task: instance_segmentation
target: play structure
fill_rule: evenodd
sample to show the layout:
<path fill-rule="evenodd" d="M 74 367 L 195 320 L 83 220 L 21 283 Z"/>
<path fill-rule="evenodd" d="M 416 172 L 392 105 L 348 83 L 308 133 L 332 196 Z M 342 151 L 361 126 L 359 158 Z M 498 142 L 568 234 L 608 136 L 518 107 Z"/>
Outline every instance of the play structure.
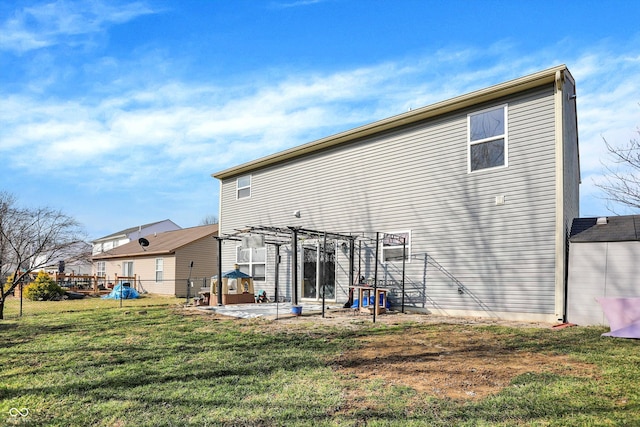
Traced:
<path fill-rule="evenodd" d="M 222 305 L 232 304 L 255 303 L 256 301 L 254 293 L 253 277 L 240 271 L 238 265 L 235 265 L 233 270 L 227 272 L 222 274 Z M 218 287 L 217 276 L 212 277 L 212 287 L 214 294 L 217 292 Z"/>

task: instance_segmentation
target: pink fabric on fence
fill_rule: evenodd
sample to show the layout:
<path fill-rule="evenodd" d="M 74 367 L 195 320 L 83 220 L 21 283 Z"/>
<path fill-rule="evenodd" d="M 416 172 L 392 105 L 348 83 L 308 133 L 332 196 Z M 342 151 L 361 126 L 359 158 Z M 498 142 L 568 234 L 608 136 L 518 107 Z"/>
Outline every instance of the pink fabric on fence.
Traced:
<path fill-rule="evenodd" d="M 601 298 L 597 298 L 609 323 L 611 331 L 602 335 L 615 337 L 640 339 L 640 298 Z"/>

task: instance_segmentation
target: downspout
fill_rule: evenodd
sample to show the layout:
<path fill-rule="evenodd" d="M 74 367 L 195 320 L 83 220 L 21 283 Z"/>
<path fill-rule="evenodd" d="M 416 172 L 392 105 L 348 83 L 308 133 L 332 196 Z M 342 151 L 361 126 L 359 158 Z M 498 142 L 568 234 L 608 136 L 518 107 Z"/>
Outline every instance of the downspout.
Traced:
<path fill-rule="evenodd" d="M 561 70 L 557 70 L 555 74 L 554 106 L 555 126 L 555 183 L 556 195 L 555 206 L 556 210 L 555 227 L 555 293 L 555 319 L 563 324 L 566 320 L 566 302 L 567 298 L 566 277 L 566 237 L 564 219 L 565 215 L 564 194 L 565 196 L 564 179 L 564 113 L 563 109 L 564 101 L 564 74 Z"/>

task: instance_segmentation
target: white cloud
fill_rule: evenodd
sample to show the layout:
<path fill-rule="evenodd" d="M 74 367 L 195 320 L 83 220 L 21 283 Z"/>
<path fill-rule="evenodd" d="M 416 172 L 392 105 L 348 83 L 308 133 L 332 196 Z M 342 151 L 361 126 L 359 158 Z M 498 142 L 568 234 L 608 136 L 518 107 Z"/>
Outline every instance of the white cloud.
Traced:
<path fill-rule="evenodd" d="M 0 22 L 0 50 L 14 51 L 19 53 L 63 43 L 75 44 L 80 42 L 87 43 L 88 39 L 78 37 L 100 32 L 110 25 L 124 23 L 137 17 L 155 12 L 143 2 L 126 3 L 93 1 L 81 2 L 62 0 L 57 0 L 51 2 L 23 8 L 15 12 L 13 16 L 7 18 Z"/>
<path fill-rule="evenodd" d="M 36 92 L 9 95 L 0 99 L 0 154 L 10 168 L 28 168 L 34 174 L 54 174 L 96 190 L 112 188 L 115 182 L 119 188 L 174 188 L 197 175 L 208 192 L 213 184 L 209 174 L 243 162 L 363 124 L 497 83 L 556 64 L 547 52 L 514 59 L 506 41 L 503 51 L 494 46 L 485 51 L 466 48 L 459 51 L 445 50 L 431 57 L 414 58 L 335 72 L 299 74 L 268 81 L 248 78 L 244 84 L 230 85 L 173 80 L 151 75 L 145 84 L 121 74 L 115 84 L 99 86 L 92 92 L 67 100 L 46 97 Z M 640 60 L 632 55 L 603 49 L 565 60 L 577 81 L 581 160 L 583 177 L 582 195 L 589 198 L 590 211 L 602 210 L 603 202 L 596 199 L 598 191 L 592 183 L 602 178 L 601 160 L 606 155 L 602 139 L 627 141 L 640 123 L 640 89 L 636 76 L 640 74 Z M 470 66 L 486 56 L 490 57 L 482 68 Z"/>
<path fill-rule="evenodd" d="M 283 9 L 308 6 L 321 3 L 327 0 L 295 0 L 287 2 L 279 1 L 275 1 L 271 3 L 271 7 L 278 9 Z"/>

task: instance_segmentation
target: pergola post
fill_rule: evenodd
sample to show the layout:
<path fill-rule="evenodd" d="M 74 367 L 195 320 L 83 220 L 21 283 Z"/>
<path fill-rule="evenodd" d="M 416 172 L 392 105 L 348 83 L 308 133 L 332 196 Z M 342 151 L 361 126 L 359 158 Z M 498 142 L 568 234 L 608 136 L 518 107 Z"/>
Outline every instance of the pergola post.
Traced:
<path fill-rule="evenodd" d="M 405 311 L 405 278 L 406 256 L 406 237 L 403 236 L 403 249 L 402 270 L 402 299 L 401 312 L 404 313 Z"/>
<path fill-rule="evenodd" d="M 280 254 L 280 244 L 275 244 L 276 253 L 275 254 L 275 259 L 274 286 L 274 290 L 276 306 L 276 321 L 279 317 L 279 299 L 278 295 L 279 291 L 279 271 L 281 259 Z"/>
<path fill-rule="evenodd" d="M 294 227 L 290 227 L 292 234 L 292 273 L 292 305 L 298 305 L 298 252 L 297 248 L 298 234 L 298 229 Z"/>
<path fill-rule="evenodd" d="M 218 306 L 223 306 L 222 297 L 222 242 L 223 238 L 216 236 L 213 237 L 217 240 L 218 246 L 217 262 L 218 272 L 217 295 L 218 302 Z M 211 284 L 210 289 L 210 296 L 213 289 L 213 284 Z"/>
<path fill-rule="evenodd" d="M 349 274 L 350 286 L 353 286 L 355 284 L 354 279 L 354 272 L 355 264 L 354 260 L 355 256 L 355 243 L 353 238 L 349 238 Z"/>
<path fill-rule="evenodd" d="M 320 283 L 322 287 L 322 317 L 325 318 L 325 298 L 326 276 L 326 262 L 327 254 L 326 250 L 327 242 L 326 230 L 324 233 L 323 244 L 321 263 L 320 278 L 321 278 Z"/>
<path fill-rule="evenodd" d="M 377 295 L 377 283 L 378 267 L 379 245 L 379 232 L 376 232 L 376 243 L 375 252 L 374 267 L 375 265 L 374 272 L 374 300 L 373 319 L 373 323 L 377 322 L 376 321 L 377 307 L 379 303 Z"/>

